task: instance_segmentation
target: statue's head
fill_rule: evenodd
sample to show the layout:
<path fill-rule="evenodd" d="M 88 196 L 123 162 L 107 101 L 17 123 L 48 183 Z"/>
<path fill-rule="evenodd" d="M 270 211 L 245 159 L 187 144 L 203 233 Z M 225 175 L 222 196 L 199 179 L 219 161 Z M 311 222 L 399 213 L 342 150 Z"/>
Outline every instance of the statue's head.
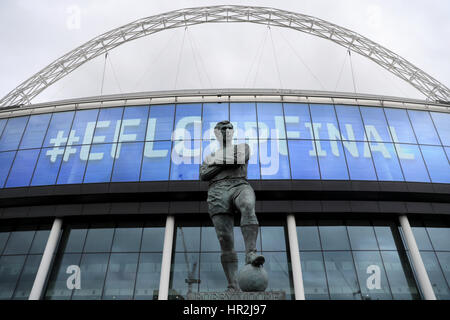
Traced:
<path fill-rule="evenodd" d="M 233 138 L 234 132 L 233 126 L 230 121 L 226 120 L 217 123 L 214 129 L 214 133 L 216 137 L 219 142 L 231 142 L 232 138 Z"/>

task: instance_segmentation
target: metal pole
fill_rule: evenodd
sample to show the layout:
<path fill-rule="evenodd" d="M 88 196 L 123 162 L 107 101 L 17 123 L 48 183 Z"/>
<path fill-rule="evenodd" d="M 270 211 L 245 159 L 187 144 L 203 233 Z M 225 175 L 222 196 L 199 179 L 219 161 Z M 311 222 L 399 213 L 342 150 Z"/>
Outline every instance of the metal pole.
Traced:
<path fill-rule="evenodd" d="M 408 219 L 406 215 L 400 215 L 399 219 L 405 238 L 407 245 L 409 249 L 412 261 L 418 280 L 419 285 L 424 295 L 425 300 L 437 300 L 431 284 L 418 248 L 410 225 Z"/>
<path fill-rule="evenodd" d="M 292 270 L 295 298 L 297 300 L 305 300 L 305 296 L 301 266 L 299 250 L 295 216 L 292 214 L 287 214 L 287 224 L 289 244 Z"/>
<path fill-rule="evenodd" d="M 52 259 L 57 246 L 62 225 L 62 219 L 58 218 L 55 218 L 46 245 L 39 267 L 38 271 L 35 278 L 32 289 L 29 296 L 29 300 L 38 300 L 41 298 L 46 280 L 49 272 Z"/>
<path fill-rule="evenodd" d="M 174 225 L 175 221 L 174 216 L 168 215 L 166 221 L 164 240 L 163 253 L 161 267 L 160 282 L 158 300 L 168 300 L 169 287 L 170 275 L 172 253 L 174 230 Z"/>

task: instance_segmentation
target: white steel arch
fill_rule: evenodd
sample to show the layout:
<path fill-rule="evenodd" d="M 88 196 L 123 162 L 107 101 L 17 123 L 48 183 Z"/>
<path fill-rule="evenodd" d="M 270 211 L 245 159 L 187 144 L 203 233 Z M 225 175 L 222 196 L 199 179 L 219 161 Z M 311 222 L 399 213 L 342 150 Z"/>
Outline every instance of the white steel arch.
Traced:
<path fill-rule="evenodd" d="M 289 28 L 332 41 L 361 55 L 368 58 L 395 75 L 409 83 L 432 101 L 450 102 L 450 89 L 426 73 L 403 58 L 384 47 L 352 31 L 315 17 L 273 8 L 227 5 L 181 9 L 140 19 L 100 35 L 64 55 L 22 83 L 0 100 L 0 106 L 4 107 L 16 105 L 30 104 L 31 100 L 46 88 L 70 73 L 86 62 L 124 43 L 168 29 L 172 29 L 205 23 L 245 22 Z"/>

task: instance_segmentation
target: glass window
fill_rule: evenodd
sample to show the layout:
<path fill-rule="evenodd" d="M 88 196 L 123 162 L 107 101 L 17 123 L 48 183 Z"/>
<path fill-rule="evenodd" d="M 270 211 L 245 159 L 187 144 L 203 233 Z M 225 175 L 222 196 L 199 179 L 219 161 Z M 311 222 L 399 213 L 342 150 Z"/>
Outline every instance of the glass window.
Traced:
<path fill-rule="evenodd" d="M 10 234 L 10 229 L 9 227 L 3 226 L 4 227 L 0 227 L 0 255 L 1 255 L 8 239 Z"/>
<path fill-rule="evenodd" d="M 281 103 L 257 103 L 257 114 L 258 120 L 259 138 L 260 140 L 271 139 L 286 139 L 286 130 L 285 128 L 283 111 Z"/>
<path fill-rule="evenodd" d="M 294 179 L 320 179 L 320 175 L 317 160 L 314 141 L 288 140 L 289 154 L 291 167 L 292 177 Z"/>
<path fill-rule="evenodd" d="M 5 151 L 14 150 L 18 149 L 19 144 L 21 140 L 25 127 L 28 121 L 28 116 L 24 117 L 9 118 L 7 123 L 0 138 L 0 151 Z"/>
<path fill-rule="evenodd" d="M 449 285 L 450 287 L 450 252 L 436 252 L 436 254 L 438 258 L 440 264 L 444 275 L 447 281 L 447 285 Z"/>
<path fill-rule="evenodd" d="M 401 109 L 384 108 L 385 112 L 389 125 L 390 132 L 392 137 L 393 141 L 397 143 L 411 143 L 416 144 L 417 142 L 408 117 L 406 110 Z"/>
<path fill-rule="evenodd" d="M 424 264 L 434 292 L 436 296 L 439 300 L 450 300 L 450 291 L 442 272 L 441 268 L 434 252 L 430 252 L 422 251 L 420 254 L 422 258 Z"/>
<path fill-rule="evenodd" d="M 335 252 L 337 251 L 325 251 L 324 254 L 325 265 L 329 289 L 331 299 L 336 300 L 361 300 L 361 291 L 360 291 L 351 253 L 348 251 Z"/>
<path fill-rule="evenodd" d="M 178 104 L 176 107 L 175 130 L 173 140 L 182 140 L 201 139 L 201 128 L 202 130 L 201 122 L 202 104 Z"/>
<path fill-rule="evenodd" d="M 55 152 L 53 149 L 47 148 L 43 148 L 41 151 L 34 174 L 32 179 L 31 186 L 46 185 L 50 185 L 55 184 L 63 155 L 65 149 L 62 149 L 61 153 L 61 157 L 53 156 Z"/>
<path fill-rule="evenodd" d="M 346 228 L 342 221 L 319 221 L 319 232 L 323 250 L 350 250 L 350 247 L 347 234 Z"/>
<path fill-rule="evenodd" d="M 200 251 L 200 227 L 190 227 L 178 226 L 176 231 L 175 252 L 196 252 Z"/>
<path fill-rule="evenodd" d="M 317 140 L 323 139 L 336 140 L 341 140 L 339 128 L 336 117 L 334 106 L 330 105 L 314 105 L 314 104 L 310 106 L 311 110 L 311 114 L 313 123 L 314 137 Z"/>
<path fill-rule="evenodd" d="M 36 115 L 30 116 L 27 126 L 20 145 L 20 149 L 41 148 L 43 140 L 47 131 L 48 125 L 50 121 L 51 114 L 42 114 L 40 115 Z"/>
<path fill-rule="evenodd" d="M 377 239 L 376 241 L 375 234 L 373 228 L 368 221 L 362 221 L 354 220 L 348 222 L 347 228 L 352 250 L 378 250 Z"/>
<path fill-rule="evenodd" d="M 398 236 L 397 227 L 395 224 L 388 221 L 374 221 L 374 228 L 378 243 L 380 250 L 398 250 Z"/>
<path fill-rule="evenodd" d="M 127 300 L 132 299 L 133 295 L 139 253 L 113 253 L 110 258 L 109 265 L 104 288 L 103 299 L 112 300 Z"/>
<path fill-rule="evenodd" d="M 439 145 L 441 144 L 433 123 L 430 116 L 429 112 L 424 111 L 408 110 L 408 114 L 410 119 L 417 138 L 419 144 L 426 144 Z"/>
<path fill-rule="evenodd" d="M 286 251 L 286 243 L 284 231 L 284 227 L 280 226 L 261 226 L 262 249 L 264 251 Z"/>
<path fill-rule="evenodd" d="M 3 281 L 0 281 L 0 300 L 12 299 L 13 294 L 15 289 L 25 261 L 26 255 L 14 255 L 12 256 L 0 256 L 0 279 Z"/>
<path fill-rule="evenodd" d="M 92 143 L 93 135 L 95 128 L 98 115 L 98 109 L 91 110 L 76 111 L 69 138 L 70 141 L 67 141 L 67 145 L 73 145 L 90 144 Z"/>
<path fill-rule="evenodd" d="M 305 298 L 308 300 L 327 300 L 329 299 L 327 283 L 324 264 L 323 258 L 321 252 L 309 252 L 302 251 L 300 254 L 303 282 L 305 293 Z"/>
<path fill-rule="evenodd" d="M 142 231 L 142 227 L 128 227 L 125 225 L 120 225 L 116 229 L 114 234 L 114 238 L 112 248 L 112 252 L 139 252 L 141 243 Z"/>
<path fill-rule="evenodd" d="M 202 252 L 213 251 L 219 252 L 221 251 L 219 241 L 216 234 L 215 228 L 211 226 L 202 226 L 201 231 L 201 250 Z M 236 249 L 237 239 L 234 239 L 235 247 L 235 251 Z"/>
<path fill-rule="evenodd" d="M 52 147 L 56 148 L 58 147 L 65 146 L 67 142 L 69 136 L 69 132 L 74 116 L 74 112 L 72 111 L 70 112 L 62 112 L 54 113 L 52 116 L 49 127 L 46 134 L 44 141 L 43 147 Z"/>
<path fill-rule="evenodd" d="M 249 140 L 241 141 L 243 140 L 239 140 L 235 142 L 237 143 L 236 144 L 246 143 L 249 145 L 250 151 L 250 157 L 248 162 L 247 171 L 247 178 L 250 179 L 260 179 L 261 174 L 260 169 L 259 152 L 258 141 L 256 140 Z"/>
<path fill-rule="evenodd" d="M 442 225 L 432 224 L 427 223 L 426 226 L 427 231 L 430 239 L 432 243 L 434 250 L 439 251 L 450 251 L 450 228 Z"/>
<path fill-rule="evenodd" d="M 119 135 L 121 128 L 122 117 L 124 108 L 122 106 L 117 108 L 105 108 L 101 109 L 99 114 L 98 119 L 96 126 L 92 143 L 109 143 L 118 141 Z"/>
<path fill-rule="evenodd" d="M 286 131 L 288 139 L 306 139 L 310 140 L 314 138 L 313 135 L 310 115 L 309 108 L 307 104 L 298 104 L 288 103 L 284 104 L 285 118 Z"/>
<path fill-rule="evenodd" d="M 225 120 L 229 120 L 229 116 L 228 103 L 204 103 L 203 106 L 202 134 L 204 140 L 215 140 L 214 128 L 218 122 Z"/>
<path fill-rule="evenodd" d="M 431 243 L 429 239 L 425 228 L 415 223 L 412 223 L 411 227 L 412 227 L 413 234 L 417 244 L 419 250 L 433 250 Z M 405 241 L 405 245 L 406 247 L 406 243 Z"/>
<path fill-rule="evenodd" d="M 39 153 L 40 149 L 33 149 L 29 150 L 24 150 L 18 151 L 8 178 L 6 183 L 6 187 L 19 187 L 28 186 L 30 182 L 33 172 Z"/>
<path fill-rule="evenodd" d="M 143 159 L 141 177 L 141 181 L 149 181 L 164 180 L 168 180 L 169 174 L 170 159 L 171 141 L 163 141 L 161 142 L 146 142 L 144 148 L 144 155 Z"/>
<path fill-rule="evenodd" d="M 146 137 L 146 141 L 168 140 L 172 140 L 172 134 L 174 122 L 175 105 L 157 105 L 150 107 L 150 116 L 148 122 Z"/>
<path fill-rule="evenodd" d="M 2 188 L 7 178 L 9 172 L 16 153 L 17 152 L 14 151 L 10 152 L 0 152 L 0 188 Z"/>
<path fill-rule="evenodd" d="M 402 168 L 406 181 L 426 182 L 430 181 L 427 170 L 423 161 L 421 153 L 417 145 L 395 144 L 395 146 Z"/>
<path fill-rule="evenodd" d="M 119 140 L 121 142 L 127 142 L 144 141 L 146 134 L 147 121 L 149 113 L 149 108 L 146 106 L 139 106 L 135 107 L 125 107 L 120 133 Z"/>
<path fill-rule="evenodd" d="M 170 180 L 199 180 L 199 167 L 201 156 L 201 141 L 195 140 L 182 140 L 180 141 L 175 141 L 173 145 L 172 154 L 171 158 L 172 162 L 170 176 Z"/>
<path fill-rule="evenodd" d="M 82 252 L 88 229 L 82 226 L 68 226 L 67 229 L 66 233 L 65 233 L 67 238 L 65 239 L 63 248 L 65 253 L 69 253 Z"/>
<path fill-rule="evenodd" d="M 437 183 L 450 183 L 450 165 L 446 155 L 442 147 L 432 146 L 420 146 L 421 151 L 430 175 L 432 182 Z"/>
<path fill-rule="evenodd" d="M 3 253 L 4 255 L 15 254 L 15 255 L 20 254 L 27 254 L 29 250 L 35 234 L 35 230 L 25 230 L 21 231 L 16 231 L 12 232 L 10 236 L 5 249 Z"/>
<path fill-rule="evenodd" d="M 202 253 L 200 256 L 200 264 L 199 268 L 200 272 L 200 279 L 201 281 L 199 285 L 200 289 L 198 290 L 201 292 L 218 292 L 223 291 L 223 288 L 226 288 L 228 284 L 222 267 L 221 260 L 221 255 L 218 251 L 213 253 Z M 239 262 L 239 267 L 243 266 L 242 259 Z M 193 285 L 196 286 L 196 284 Z"/>
<path fill-rule="evenodd" d="M 107 268 L 109 256 L 109 254 L 84 254 L 81 260 L 80 266 L 81 280 L 82 281 L 80 289 L 74 290 L 72 299 L 77 300 L 100 300 L 102 295 Z"/>
<path fill-rule="evenodd" d="M 264 267 L 268 274 L 269 281 L 267 291 L 284 291 L 286 294 L 286 300 L 293 300 L 293 287 L 290 278 L 289 274 L 291 273 L 290 267 L 290 263 L 288 261 L 286 252 L 265 252 L 264 254 L 266 261 Z M 242 257 L 240 261 L 243 261 L 243 257 Z"/>
<path fill-rule="evenodd" d="M 341 141 L 315 141 L 316 148 L 315 152 L 318 156 L 320 168 L 322 179 L 345 180 L 349 178 L 343 149 Z"/>
<path fill-rule="evenodd" d="M 372 107 L 360 107 L 361 112 L 363 119 L 365 127 L 366 134 L 368 141 L 381 142 L 390 142 L 392 141 L 387 124 L 384 113 L 382 108 Z"/>
<path fill-rule="evenodd" d="M 50 277 L 45 295 L 45 300 L 70 300 L 73 292 L 78 291 L 78 289 L 68 289 L 67 284 L 68 278 L 74 274 L 73 270 L 70 274 L 71 269 L 68 269 L 69 266 L 79 266 L 80 264 L 81 254 L 65 254 L 60 257 L 56 258 L 52 273 Z M 80 284 L 82 288 L 84 285 L 84 277 L 81 273 L 80 278 Z M 71 283 L 75 284 L 75 280 Z M 69 273 L 66 271 L 69 270 Z"/>
<path fill-rule="evenodd" d="M 257 130 L 256 111 L 256 107 L 255 103 L 230 103 L 230 120 L 234 127 L 234 138 L 241 140 L 253 139 L 257 139 Z"/>
<path fill-rule="evenodd" d="M 365 142 L 348 142 L 344 141 L 343 143 L 350 176 L 350 179 L 355 180 L 377 180 L 370 152 L 369 143 Z"/>
<path fill-rule="evenodd" d="M 45 230 L 37 230 L 34 237 L 33 242 L 30 249 L 29 254 L 43 254 L 45 247 L 47 243 L 50 232 L 49 228 Z M 40 228 L 43 229 L 45 228 Z"/>
<path fill-rule="evenodd" d="M 397 156 L 395 149 L 393 144 L 389 143 L 379 143 L 373 142 L 369 144 L 378 178 L 381 181 L 404 181 L 402 172 Z"/>
<path fill-rule="evenodd" d="M 288 158 L 287 153 L 287 144 L 286 140 L 267 140 L 261 141 L 260 139 L 259 144 L 260 157 L 261 169 L 261 175 L 262 179 L 290 179 L 290 170 Z"/>
<path fill-rule="evenodd" d="M 145 227 L 143 231 L 141 252 L 158 252 L 163 250 L 163 246 L 165 229 L 164 227 Z"/>
<path fill-rule="evenodd" d="M 143 147 L 143 143 L 125 143 L 121 144 L 118 144 L 118 149 L 116 155 L 112 177 L 112 182 L 139 181 L 141 167 Z"/>
<path fill-rule="evenodd" d="M 1 138 L 5 125 L 6 127 L 7 120 L 8 119 L 0 119 L 0 138 Z"/>
<path fill-rule="evenodd" d="M 172 257 L 171 273 L 171 277 L 169 292 L 169 300 L 179 300 L 186 299 L 187 292 L 198 292 L 199 266 L 199 253 L 186 253 L 182 252 L 180 253 L 174 253 Z"/>
<path fill-rule="evenodd" d="M 138 271 L 136 277 L 136 285 L 134 293 L 134 300 L 157 300 L 158 296 L 159 284 L 161 268 L 162 254 L 160 253 L 141 253 L 139 260 Z"/>
<path fill-rule="evenodd" d="M 321 250 L 318 228 L 314 221 L 303 220 L 297 223 L 297 231 L 299 248 L 301 251 L 306 250 Z"/>
<path fill-rule="evenodd" d="M 431 112 L 430 113 L 437 130 L 443 145 L 448 146 L 450 145 L 450 129 L 449 125 L 450 121 L 450 114 L 447 113 Z"/>
<path fill-rule="evenodd" d="M 40 263 L 42 255 L 28 255 L 25 263 L 19 280 L 16 287 L 13 298 L 16 300 L 27 300 L 28 298 L 34 283 L 35 277 L 37 273 Z"/>
<path fill-rule="evenodd" d="M 84 175 L 88 157 L 89 157 L 90 145 L 81 146 L 70 146 L 66 148 L 57 180 L 57 184 L 71 184 L 82 183 Z"/>
<path fill-rule="evenodd" d="M 110 182 L 112 168 L 115 155 L 116 154 L 117 144 L 100 144 L 96 145 L 92 145 L 90 152 L 85 175 L 84 179 L 84 183 L 106 182 Z"/>
<path fill-rule="evenodd" d="M 420 295 L 419 295 L 416 287 L 414 278 L 410 270 L 408 262 L 406 256 L 402 253 L 400 256 L 398 251 L 381 251 L 381 255 L 384 263 L 385 269 L 391 290 L 394 300 L 412 300 L 420 299 Z"/>
<path fill-rule="evenodd" d="M 114 230 L 113 226 L 98 225 L 94 225 L 90 227 L 87 235 L 86 242 L 84 249 L 84 252 L 107 252 L 111 251 L 111 246 Z"/>
<path fill-rule="evenodd" d="M 339 123 L 341 130 L 342 140 L 351 141 L 367 141 L 367 136 L 366 138 L 364 127 L 361 116 L 359 108 L 355 106 L 346 106 L 336 105 L 335 107 Z"/>

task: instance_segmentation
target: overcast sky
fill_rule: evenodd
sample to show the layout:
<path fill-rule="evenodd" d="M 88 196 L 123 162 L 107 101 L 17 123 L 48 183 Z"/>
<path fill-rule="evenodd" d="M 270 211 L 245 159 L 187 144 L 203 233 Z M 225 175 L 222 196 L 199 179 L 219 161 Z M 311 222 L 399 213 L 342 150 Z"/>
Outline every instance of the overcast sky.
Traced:
<path fill-rule="evenodd" d="M 61 56 L 98 35 L 138 19 L 182 8 L 226 4 L 232 4 L 273 7 L 317 17 L 354 31 L 384 46 L 403 57 L 448 87 L 450 82 L 450 0 L 299 0 L 259 1 L 243 0 L 239 2 L 178 0 L 163 1 L 133 0 L 0 0 L 0 96 L 4 96 L 22 82 Z M 348 56 L 345 49 L 329 41 L 291 30 L 251 24 L 204 24 L 197 26 L 161 32 L 123 45 L 110 52 L 105 71 L 103 94 L 126 92 L 203 88 L 273 88 L 340 91 L 350 92 L 354 90 Z M 37 96 L 33 103 L 100 94 L 105 58 L 102 56 L 90 61 Z M 352 60 L 357 92 L 409 97 L 423 99 L 423 95 L 409 85 L 367 59 L 354 54 Z"/>

